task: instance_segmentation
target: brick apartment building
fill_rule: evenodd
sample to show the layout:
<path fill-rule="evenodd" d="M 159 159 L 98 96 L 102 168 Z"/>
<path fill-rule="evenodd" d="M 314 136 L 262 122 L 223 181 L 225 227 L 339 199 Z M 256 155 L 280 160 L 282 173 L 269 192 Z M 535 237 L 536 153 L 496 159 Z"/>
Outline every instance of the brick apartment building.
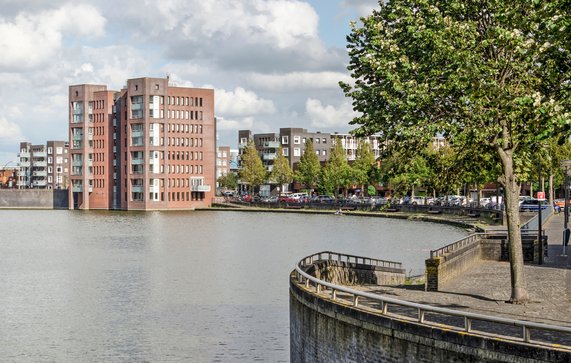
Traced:
<path fill-rule="evenodd" d="M 214 91 L 210 89 L 186 88 L 169 86 L 168 78 L 131 78 L 120 92 L 108 90 L 105 85 L 74 85 L 69 87 L 69 129 L 71 164 L 70 208 L 88 209 L 156 210 L 187 209 L 209 206 L 214 193 L 215 177 L 215 142 Z"/>

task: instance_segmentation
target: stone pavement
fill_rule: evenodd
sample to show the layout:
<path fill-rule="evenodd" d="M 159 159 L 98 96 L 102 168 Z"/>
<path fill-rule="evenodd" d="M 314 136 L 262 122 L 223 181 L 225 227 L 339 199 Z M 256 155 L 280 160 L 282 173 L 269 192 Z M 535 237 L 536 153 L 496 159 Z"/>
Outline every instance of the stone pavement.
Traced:
<path fill-rule="evenodd" d="M 549 242 L 549 252 L 544 265 L 525 265 L 525 272 L 528 290 L 531 300 L 528 304 L 518 305 L 506 303 L 511 294 L 509 262 L 483 261 L 449 283 L 443 291 L 435 292 L 425 292 L 422 287 L 417 285 L 396 287 L 376 287 L 366 290 L 395 297 L 400 299 L 442 307 L 515 319 L 533 321 L 556 325 L 571 326 L 571 274 L 569 258 L 560 256 L 562 249 L 561 245 L 563 229 L 563 214 L 553 216 L 544 224 Z M 571 345 L 571 335 L 557 340 L 559 344 Z M 496 329 L 502 333 L 506 333 L 506 326 Z M 538 339 L 538 332 L 533 339 Z M 520 331 L 513 333 L 519 335 Z"/>

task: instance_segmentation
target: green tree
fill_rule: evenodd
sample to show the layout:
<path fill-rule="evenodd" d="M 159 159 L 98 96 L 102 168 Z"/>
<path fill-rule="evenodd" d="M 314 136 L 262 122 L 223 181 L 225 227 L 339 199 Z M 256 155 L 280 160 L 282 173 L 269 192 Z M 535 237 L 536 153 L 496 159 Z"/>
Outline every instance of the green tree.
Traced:
<path fill-rule="evenodd" d="M 245 148 L 241 158 L 241 168 L 239 172 L 240 180 L 244 183 L 248 184 L 250 193 L 265 181 L 267 173 L 253 142 L 251 140 Z"/>
<path fill-rule="evenodd" d="M 309 137 L 305 144 L 305 149 L 303 153 L 297 166 L 297 170 L 295 174 L 295 179 L 306 186 L 308 188 L 313 189 L 318 183 L 321 170 L 321 166 L 317 155 L 313 146 L 313 143 Z"/>
<path fill-rule="evenodd" d="M 359 126 L 355 134 L 364 135 L 381 132 L 397 148 L 419 148 L 440 132 L 453 147 L 476 153 L 494 155 L 501 164 L 500 182 L 505 192 L 512 285 L 510 302 L 521 303 L 529 300 L 524 274 L 519 212 L 518 213 L 520 182 L 526 178 L 524 166 L 541 142 L 551 137 L 560 138 L 567 135 L 571 124 L 570 102 L 571 74 L 569 67 L 571 36 L 570 26 L 571 8 L 567 0 L 537 1 L 514 1 L 492 0 L 473 1 L 457 0 L 392 0 L 385 3 L 379 2 L 379 9 L 363 19 L 363 26 L 353 24 L 351 34 L 347 37 L 350 60 L 348 68 L 355 81 L 354 85 L 341 83 L 345 95 L 353 99 L 353 108 L 362 114 L 351 122 Z"/>
<path fill-rule="evenodd" d="M 379 173 L 377 171 L 377 165 L 374 153 L 370 143 L 362 141 L 358 143 L 356 158 L 352 166 L 354 182 L 358 185 L 362 186 L 362 189 L 368 192 L 368 188 L 365 187 L 370 184 L 374 184 L 378 182 Z"/>
<path fill-rule="evenodd" d="M 333 192 L 337 198 L 338 192 L 341 187 L 345 188 L 350 185 L 352 178 L 352 171 L 346 159 L 345 154 L 340 141 L 337 141 L 331 153 L 327 162 L 322 170 L 321 177 L 321 187 L 328 193 Z"/>
<path fill-rule="evenodd" d="M 228 173 L 228 174 L 220 176 L 217 180 L 219 184 L 220 187 L 227 189 L 235 190 L 237 188 L 238 184 L 238 180 L 237 176 L 233 173 Z"/>
<path fill-rule="evenodd" d="M 277 147 L 277 156 L 274 161 L 272 170 L 270 174 L 270 178 L 273 182 L 277 183 L 281 191 L 283 184 L 288 184 L 292 182 L 294 174 L 289 164 L 289 160 L 285 157 L 283 155 L 281 147 Z"/>

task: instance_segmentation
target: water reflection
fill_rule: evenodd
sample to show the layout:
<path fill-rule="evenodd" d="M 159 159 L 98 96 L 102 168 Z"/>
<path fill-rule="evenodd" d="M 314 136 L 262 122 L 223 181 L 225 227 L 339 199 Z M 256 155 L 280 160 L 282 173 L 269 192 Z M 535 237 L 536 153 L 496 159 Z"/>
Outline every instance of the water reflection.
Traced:
<path fill-rule="evenodd" d="M 331 250 L 400 261 L 409 269 L 420 271 L 428 250 L 465 236 L 464 231 L 446 226 L 428 223 L 345 216 L 226 212 L 158 212 L 0 211 L 0 255 L 2 259 L 0 266 L 0 356 L 9 361 L 248 361 L 288 361 L 289 354 L 288 275 L 297 259 L 320 250 Z"/>

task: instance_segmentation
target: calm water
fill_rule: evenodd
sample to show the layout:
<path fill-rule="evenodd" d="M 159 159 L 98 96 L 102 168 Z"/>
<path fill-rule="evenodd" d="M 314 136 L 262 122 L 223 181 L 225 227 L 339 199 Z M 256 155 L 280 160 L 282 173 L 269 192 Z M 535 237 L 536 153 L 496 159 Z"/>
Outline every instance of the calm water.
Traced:
<path fill-rule="evenodd" d="M 328 250 L 402 261 L 408 270 L 421 271 L 429 250 L 457 239 L 466 234 L 463 230 L 442 225 L 375 218 L 323 215 L 225 212 L 152 212 L 0 211 L 0 360 L 40 362 L 115 361 L 180 361 L 203 362 L 255 361 L 276 362 L 289 360 L 288 276 L 298 258 L 323 250 Z"/>

